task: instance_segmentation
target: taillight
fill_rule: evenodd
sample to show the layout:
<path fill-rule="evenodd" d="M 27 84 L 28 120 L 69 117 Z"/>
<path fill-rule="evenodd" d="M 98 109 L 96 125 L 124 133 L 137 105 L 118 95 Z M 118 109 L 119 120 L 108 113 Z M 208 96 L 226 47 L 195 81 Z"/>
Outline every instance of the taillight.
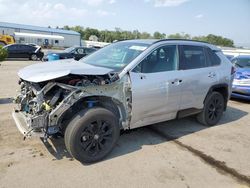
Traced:
<path fill-rule="evenodd" d="M 231 75 L 233 75 L 236 71 L 236 70 L 234 66 L 232 66 L 231 69 Z"/>

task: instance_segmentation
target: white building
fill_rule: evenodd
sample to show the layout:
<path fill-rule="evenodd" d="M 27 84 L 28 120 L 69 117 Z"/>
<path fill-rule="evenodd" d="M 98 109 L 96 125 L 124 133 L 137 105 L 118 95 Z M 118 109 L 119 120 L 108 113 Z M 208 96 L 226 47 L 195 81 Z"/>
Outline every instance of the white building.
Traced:
<path fill-rule="evenodd" d="M 15 37 L 16 43 L 34 43 L 42 46 L 44 45 L 61 47 L 80 46 L 81 44 L 81 38 L 80 33 L 74 31 L 68 30 L 59 29 L 36 26 L 27 25 L 10 23 L 4 22 L 0 22 L 0 34 L 5 34 L 10 35 Z"/>
<path fill-rule="evenodd" d="M 83 46 L 90 47 L 101 48 L 105 46 L 110 44 L 111 43 L 101 42 L 95 41 L 85 40 L 81 40 L 82 47 Z"/>

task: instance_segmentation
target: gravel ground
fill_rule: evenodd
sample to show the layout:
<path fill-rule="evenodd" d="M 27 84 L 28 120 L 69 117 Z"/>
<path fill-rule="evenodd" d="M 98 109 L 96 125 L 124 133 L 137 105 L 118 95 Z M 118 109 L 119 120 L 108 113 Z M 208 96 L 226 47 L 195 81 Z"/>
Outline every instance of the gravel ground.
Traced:
<path fill-rule="evenodd" d="M 26 139 L 24 142 L 22 136 L 18 131 L 11 116 L 13 105 L 10 98 L 14 96 L 18 88 L 17 81 L 17 71 L 21 68 L 30 64 L 35 63 L 30 61 L 4 61 L 0 67 L 0 164 L 0 187 L 12 188 L 19 187 L 118 187 L 184 187 L 188 188 L 195 187 L 199 188 L 212 187 L 250 187 L 250 114 L 250 103 L 245 101 L 230 101 L 228 108 L 219 124 L 213 127 L 206 127 L 196 123 L 195 118 L 188 118 L 161 123 L 126 132 L 122 135 L 114 151 L 104 160 L 95 164 L 87 165 L 82 164 L 72 158 L 65 148 L 63 139 L 53 139 L 45 144 L 38 138 Z"/>

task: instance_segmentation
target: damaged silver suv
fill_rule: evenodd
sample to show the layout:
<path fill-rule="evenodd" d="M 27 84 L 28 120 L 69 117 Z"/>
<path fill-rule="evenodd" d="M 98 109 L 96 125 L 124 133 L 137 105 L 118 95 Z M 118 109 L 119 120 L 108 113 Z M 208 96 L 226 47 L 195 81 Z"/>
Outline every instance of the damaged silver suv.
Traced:
<path fill-rule="evenodd" d="M 120 130 L 131 129 L 190 115 L 197 115 L 198 122 L 210 126 L 215 125 L 220 119 L 226 108 L 231 91 L 234 69 L 232 65 L 219 49 L 213 45 L 201 42 L 184 40 L 128 40 L 114 43 L 78 61 L 70 60 L 62 60 L 52 63 L 39 63 L 24 68 L 18 72 L 21 90 L 15 100 L 18 105 L 12 115 L 18 128 L 25 136 L 38 135 L 46 139 L 55 134 L 60 133 L 64 135 L 65 144 L 67 149 L 73 157 L 82 162 L 93 162 L 103 159 L 114 147 L 120 135 Z"/>

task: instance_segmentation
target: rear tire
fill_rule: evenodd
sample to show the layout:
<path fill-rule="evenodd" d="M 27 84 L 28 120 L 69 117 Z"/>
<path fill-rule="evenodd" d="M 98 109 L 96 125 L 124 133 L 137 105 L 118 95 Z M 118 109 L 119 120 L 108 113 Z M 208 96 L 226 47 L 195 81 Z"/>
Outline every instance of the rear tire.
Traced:
<path fill-rule="evenodd" d="M 98 107 L 99 108 L 94 108 L 81 111 L 71 120 L 65 131 L 65 137 L 64 135 L 65 143 L 66 147 L 70 154 L 76 159 L 84 163 L 89 163 L 96 162 L 102 159 L 111 152 L 115 145 L 118 139 L 120 134 L 120 130 L 118 120 L 114 114 L 110 111 L 104 108 Z"/>
<path fill-rule="evenodd" d="M 208 126 L 212 126 L 217 124 L 221 118 L 224 110 L 225 105 L 225 101 L 221 93 L 217 92 L 213 92 L 205 99 L 203 111 L 199 114 L 197 115 L 197 119 L 200 123 Z"/>

